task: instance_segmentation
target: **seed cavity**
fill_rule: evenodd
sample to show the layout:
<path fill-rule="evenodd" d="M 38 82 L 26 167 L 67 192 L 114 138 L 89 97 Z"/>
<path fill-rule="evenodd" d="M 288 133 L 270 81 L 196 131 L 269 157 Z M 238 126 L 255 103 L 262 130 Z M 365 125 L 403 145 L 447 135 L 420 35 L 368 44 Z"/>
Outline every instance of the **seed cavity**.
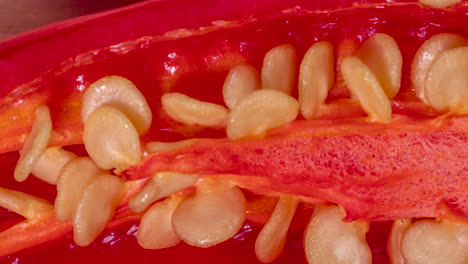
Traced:
<path fill-rule="evenodd" d="M 306 119 L 310 119 L 318 115 L 320 109 L 325 103 L 328 93 L 332 86 L 334 81 L 334 67 L 333 46 L 328 41 L 323 41 L 315 44 L 309 48 L 301 62 L 299 75 L 298 90 L 298 98 L 302 116 Z"/>
<path fill-rule="evenodd" d="M 60 147 L 54 147 L 50 148 L 47 148 L 41 155 L 33 167 L 31 173 L 38 178 L 46 182 L 54 185 L 57 183 L 57 179 L 62 169 L 68 162 L 77 157 L 74 153 L 64 150 Z"/>
<path fill-rule="evenodd" d="M 390 102 L 378 80 L 367 65 L 362 62 L 359 58 L 351 56 L 343 59 L 341 67 L 341 72 L 346 83 L 352 94 L 357 98 L 364 110 L 369 116 L 372 121 L 387 123 L 391 121 L 392 110 L 391 107 Z"/>
<path fill-rule="evenodd" d="M 190 138 L 192 139 L 188 139 L 175 142 L 159 142 L 155 141 L 149 142 L 147 143 L 145 148 L 148 153 L 154 153 L 166 151 L 169 151 L 189 146 L 197 142 L 200 139 L 194 138 Z"/>
<path fill-rule="evenodd" d="M 125 115 L 115 108 L 108 106 L 102 106 L 94 111 L 85 122 L 83 138 L 85 147 L 88 153 L 100 168 L 105 169 L 111 169 L 116 168 L 115 172 L 119 173 L 131 166 L 139 163 L 141 159 L 141 150 L 139 136 L 133 125 Z"/>
<path fill-rule="evenodd" d="M 144 215 L 141 220 L 141 222 L 137 232 L 137 240 L 140 246 L 146 249 L 161 249 L 171 247 L 177 245 L 180 241 L 180 239 L 172 227 L 172 214 L 183 199 L 183 197 L 171 197 L 161 202 L 154 204 Z"/>
<path fill-rule="evenodd" d="M 115 210 L 123 194 L 124 188 L 124 182 L 116 176 L 105 174 L 100 174 L 93 179 L 85 189 L 83 194 L 78 204 L 76 212 L 73 218 L 73 222 L 74 242 L 80 246 L 86 246 L 91 244 L 104 229 L 109 221 L 112 219 Z"/>
<path fill-rule="evenodd" d="M 53 206 L 47 201 L 25 193 L 4 188 L 0 187 L 0 207 L 2 207 L 12 211 L 24 217 L 29 221 L 32 222 L 40 219 L 42 215 L 49 212 L 53 210 Z"/>
<path fill-rule="evenodd" d="M 412 222 L 411 219 L 401 219 L 399 220 L 395 220 L 393 223 L 390 235 L 388 241 L 388 254 L 392 264 L 407 264 L 401 252 L 401 243 L 403 236 L 410 227 Z"/>
<path fill-rule="evenodd" d="M 144 96 L 134 84 L 128 79 L 118 76 L 106 76 L 91 84 L 87 89 L 83 96 L 81 113 L 83 123 L 85 123 L 89 116 L 97 109 L 102 106 L 111 106 L 117 109 L 127 116 L 140 134 L 147 132 L 150 127 L 152 120 L 152 112 Z"/>
<path fill-rule="evenodd" d="M 268 89 L 281 91 L 289 95 L 296 84 L 297 66 L 297 57 L 295 49 L 291 44 L 284 44 L 273 48 L 267 52 L 264 58 L 261 73 L 261 81 L 262 89 Z"/>
<path fill-rule="evenodd" d="M 260 89 L 260 77 L 258 71 L 251 65 L 246 63 L 242 63 L 235 66 L 231 68 L 224 82 L 223 89 L 223 98 L 225 103 L 228 108 L 232 110 L 243 98 L 252 92 L 256 90 Z"/>
<path fill-rule="evenodd" d="M 37 108 L 35 112 L 35 119 L 33 124 L 31 133 L 28 136 L 25 143 L 23 148 L 20 152 L 20 157 L 16 165 L 14 172 L 14 177 L 16 181 L 21 182 L 27 179 L 32 170 L 36 163 L 40 158 L 49 143 L 50 138 L 52 130 L 52 124 L 49 109 L 47 106 L 42 105 Z"/>
<path fill-rule="evenodd" d="M 55 213 L 57 220 L 64 222 L 71 221 L 78 205 L 78 204 L 82 197 L 84 191 L 93 178 L 99 174 L 107 173 L 105 171 L 99 168 L 91 158 L 87 157 L 81 157 L 72 160 L 63 167 L 58 178 L 57 185 L 57 194 L 55 202 Z"/>
<path fill-rule="evenodd" d="M 258 259 L 263 263 L 269 263 L 275 260 L 282 252 L 286 239 L 287 232 L 296 210 L 299 201 L 296 197 L 288 195 L 281 195 L 271 216 L 257 237 L 255 245 L 255 252 Z"/>
<path fill-rule="evenodd" d="M 281 92 L 273 90 L 259 90 L 254 92 L 253 92 L 241 101 L 232 111 L 229 116 L 229 120 L 227 125 L 226 132 L 229 139 L 237 139 L 249 136 L 258 136 L 264 134 L 267 130 L 287 124 L 296 119 L 299 111 L 299 103 L 292 97 Z"/>
<path fill-rule="evenodd" d="M 440 221 L 432 220 L 422 220 L 412 224 L 410 228 L 406 232 L 403 237 L 401 247 L 402 253 L 408 264 L 437 264 L 441 263 L 454 264 L 466 264 L 468 261 L 468 224 L 461 222 L 452 222 L 445 220 Z"/>
<path fill-rule="evenodd" d="M 425 81 L 424 90 L 425 97 L 429 105 L 434 108 L 440 110 L 454 110 L 461 113 L 468 113 L 468 47 L 460 47 L 454 49 L 443 51 L 433 62 L 429 68 L 427 74 Z"/>
<path fill-rule="evenodd" d="M 179 93 L 167 93 L 162 96 L 161 101 L 165 111 L 171 118 L 181 123 L 188 125 L 197 125 L 205 127 L 221 128 L 226 126 L 226 123 L 229 112 L 224 106 L 198 100 Z"/>
<path fill-rule="evenodd" d="M 195 185 L 200 176 L 201 175 L 195 174 L 186 174 L 170 172 L 159 172 L 150 179 L 143 189 L 130 199 L 129 206 L 131 210 L 137 213 L 143 212 L 150 205 L 154 202 L 160 199 L 170 195 L 178 191 L 182 190 L 191 186 Z"/>
<path fill-rule="evenodd" d="M 304 246 L 308 263 L 318 264 L 339 263 L 370 264 L 372 260 L 371 253 L 365 239 L 365 235 L 369 227 L 369 223 L 361 222 L 355 222 L 347 223 L 342 220 L 345 216 L 345 212 L 341 207 L 335 206 L 331 206 L 326 208 L 317 208 L 307 227 L 304 240 Z"/>
<path fill-rule="evenodd" d="M 428 70 L 435 58 L 439 56 L 441 52 L 451 49 L 463 46 L 468 46 L 468 40 L 460 35 L 452 33 L 441 33 L 431 37 L 423 43 L 416 53 L 411 66 L 411 80 L 416 94 L 422 102 L 427 103 L 425 98 L 424 83 Z"/>
<path fill-rule="evenodd" d="M 195 194 L 182 201 L 174 212 L 172 222 L 173 227 L 179 237 L 185 242 L 190 245 L 198 247 L 205 248 L 216 245 L 229 239 L 235 235 L 241 228 L 245 220 L 246 200 L 241 190 L 229 182 L 218 180 L 205 179 L 197 184 L 197 190 Z"/>
<path fill-rule="evenodd" d="M 396 41 L 389 35 L 381 33 L 378 33 L 373 35 L 363 43 L 363 44 L 356 53 L 355 56 L 359 58 L 362 62 L 368 66 L 378 80 L 388 98 L 391 99 L 395 97 L 400 89 L 402 70 L 402 55 Z"/>

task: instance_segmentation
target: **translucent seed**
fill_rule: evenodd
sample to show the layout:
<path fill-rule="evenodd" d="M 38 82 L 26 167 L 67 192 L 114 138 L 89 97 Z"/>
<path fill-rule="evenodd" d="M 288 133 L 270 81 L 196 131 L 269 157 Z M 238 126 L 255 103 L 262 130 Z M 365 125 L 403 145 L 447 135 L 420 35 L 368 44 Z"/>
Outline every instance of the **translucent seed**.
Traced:
<path fill-rule="evenodd" d="M 460 47 L 454 49 L 448 50 L 441 53 L 433 62 L 429 68 L 425 80 L 424 91 L 425 97 L 429 105 L 434 108 L 440 110 L 455 110 L 462 113 L 468 113 L 468 47 Z"/>
<path fill-rule="evenodd" d="M 256 240 L 255 247 L 255 252 L 258 259 L 263 263 L 269 263 L 275 260 L 281 253 L 285 243 L 287 232 L 296 210 L 298 203 L 298 199 L 292 196 L 286 195 L 282 195 L 279 199 L 277 204 L 271 216 L 265 226 L 263 227 Z"/>
<path fill-rule="evenodd" d="M 182 190 L 191 186 L 195 185 L 200 176 L 196 174 L 186 174 L 170 172 L 159 172 L 150 179 L 143 189 L 130 199 L 129 204 L 129 208 L 133 211 L 137 213 L 143 212 L 150 205 L 154 202 L 160 199 L 170 195 L 178 191 Z"/>
<path fill-rule="evenodd" d="M 176 245 L 180 242 L 180 238 L 177 235 L 172 226 L 172 217 L 173 213 L 182 200 L 182 197 L 175 197 L 173 198 L 169 198 L 152 206 L 143 216 L 137 233 L 137 240 L 140 246 L 146 249 L 159 249 L 171 247 Z"/>
<path fill-rule="evenodd" d="M 411 219 L 403 219 L 399 220 L 395 220 L 393 223 L 389 239 L 388 240 L 388 253 L 392 264 L 407 264 L 404 259 L 401 252 L 401 242 L 404 235 L 411 225 Z"/>
<path fill-rule="evenodd" d="M 59 174 L 62 169 L 68 162 L 77 157 L 74 153 L 64 150 L 59 147 L 52 147 L 45 150 L 40 157 L 33 167 L 31 173 L 38 178 L 42 180 L 51 184 L 56 184 Z"/>
<path fill-rule="evenodd" d="M 85 189 L 92 179 L 99 174 L 105 173 L 105 171 L 100 169 L 90 157 L 80 157 L 73 160 L 66 164 L 60 173 L 57 183 L 57 196 L 55 202 L 55 214 L 57 219 L 62 222 L 71 221 Z"/>
<path fill-rule="evenodd" d="M 419 0 L 420 3 L 427 6 L 435 8 L 445 8 L 456 4 L 461 2 L 463 0 Z"/>
<path fill-rule="evenodd" d="M 402 253 L 408 264 L 438 264 L 442 263 L 447 264 L 464 264 L 468 263 L 468 223 L 449 222 L 444 220 L 439 222 L 434 220 L 423 220 L 414 223 L 403 236 L 402 243 Z"/>
<path fill-rule="evenodd" d="M 237 187 L 230 183 L 217 180 L 205 179 L 197 185 L 197 190 L 195 194 L 182 201 L 173 214 L 172 224 L 176 232 L 181 239 L 188 244 L 193 246 L 205 248 L 216 245 L 229 239 L 235 235 L 241 228 L 245 219 L 246 200 L 241 190 Z"/>
<path fill-rule="evenodd" d="M 85 122 L 83 138 L 84 144 L 88 153 L 100 168 L 105 169 L 111 169 L 116 168 L 117 174 L 131 166 L 139 163 L 141 158 L 141 153 L 139 136 L 132 124 L 125 116 L 125 115 L 113 107 L 103 106 L 94 111 Z"/>
<path fill-rule="evenodd" d="M 146 146 L 146 151 L 149 153 L 154 153 L 158 152 L 174 150 L 177 149 L 191 145 L 198 141 L 198 139 L 196 138 L 190 138 L 192 139 L 188 139 L 175 142 L 158 142 L 156 141 L 148 142 Z"/>
<path fill-rule="evenodd" d="M 53 210 L 53 206 L 47 201 L 28 194 L 0 187 L 0 207 L 2 207 L 12 211 L 24 217 L 29 221 L 33 221 L 37 220 L 45 213 L 47 213 Z"/>
<path fill-rule="evenodd" d="M 369 228 L 369 224 L 364 222 L 355 222 L 347 223 L 342 220 L 345 216 L 345 212 L 341 207 L 335 206 L 329 206 L 331 207 L 319 209 L 312 217 L 305 232 L 304 246 L 308 263 L 315 264 L 342 263 L 362 264 L 366 263 L 370 264 L 372 260 L 371 252 L 365 240 L 365 235 Z"/>
<path fill-rule="evenodd" d="M 269 129 L 281 126 L 295 120 L 298 114 L 299 109 L 299 105 L 296 99 L 279 91 L 269 90 L 259 90 L 250 94 L 235 107 L 230 114 L 228 124 L 226 130 L 228 138 L 233 139 L 237 139 L 249 136 L 254 136 L 261 135 Z"/>
<path fill-rule="evenodd" d="M 320 107 L 325 104 L 328 93 L 332 86 L 334 81 L 334 67 L 333 48 L 330 42 L 323 41 L 315 44 L 306 52 L 300 66 L 298 93 L 299 97 L 298 96 L 302 116 L 307 119 L 310 119 L 318 114 Z"/>
<path fill-rule="evenodd" d="M 103 231 L 107 224 L 112 219 L 115 210 L 123 194 L 124 188 L 124 182 L 116 176 L 101 174 L 94 178 L 85 189 L 81 199 L 78 204 L 76 212 L 73 218 L 73 222 L 74 242 L 80 246 L 86 246 L 92 243 L 97 236 Z"/>
<path fill-rule="evenodd" d="M 107 76 L 98 80 L 89 86 L 83 96 L 81 113 L 83 122 L 84 124 L 93 111 L 100 107 L 105 105 L 114 107 L 123 113 L 133 124 L 139 133 L 142 134 L 149 130 L 152 119 L 152 112 L 144 96 L 130 80 L 119 76 Z"/>
<path fill-rule="evenodd" d="M 35 164 L 49 143 L 50 138 L 52 129 L 52 124 L 49 110 L 47 106 L 39 106 L 35 112 L 35 118 L 31 133 L 29 134 L 27 139 L 21 152 L 20 153 L 20 157 L 17 164 L 15 168 L 14 175 L 15 180 L 21 182 L 25 180 L 31 172 Z"/>
<path fill-rule="evenodd" d="M 242 63 L 235 66 L 231 68 L 224 82 L 223 89 L 223 98 L 225 103 L 228 108 L 232 110 L 243 98 L 255 90 L 260 89 L 260 77 L 258 71 L 252 66 L 246 63 Z"/>
<path fill-rule="evenodd" d="M 179 93 L 167 93 L 162 96 L 161 101 L 165 111 L 171 118 L 181 123 L 188 125 L 196 125 L 216 128 L 225 127 L 229 111 L 223 106 L 207 102 L 200 101 Z"/>
<path fill-rule="evenodd" d="M 261 73 L 261 81 L 262 89 L 268 89 L 281 91 L 289 95 L 296 84 L 297 64 L 297 57 L 296 52 L 293 46 L 289 44 L 285 44 L 276 47 L 267 52 L 264 58 Z"/>
<path fill-rule="evenodd" d="M 366 40 L 356 53 L 355 56 L 359 58 L 362 62 L 368 66 L 377 78 L 385 93 L 389 99 L 395 98 L 400 88 L 402 71 L 402 55 L 396 41 L 389 35 L 381 33 L 377 33 Z"/>
<path fill-rule="evenodd" d="M 468 40 L 461 36 L 457 34 L 449 33 L 441 33 L 431 37 L 423 43 L 416 53 L 411 66 L 411 80 L 416 94 L 423 102 L 427 103 L 424 92 L 424 81 L 427 74 L 429 67 L 437 56 L 439 56 L 441 52 L 458 47 L 463 46 L 468 46 Z"/>
<path fill-rule="evenodd" d="M 343 59 L 341 67 L 341 71 L 344 79 L 348 87 L 352 93 L 359 101 L 364 110 L 370 117 L 372 121 L 376 121 L 386 123 L 391 121 L 391 117 L 392 111 L 390 102 L 379 82 L 368 66 L 365 65 L 359 58 L 353 57 L 348 57 Z"/>

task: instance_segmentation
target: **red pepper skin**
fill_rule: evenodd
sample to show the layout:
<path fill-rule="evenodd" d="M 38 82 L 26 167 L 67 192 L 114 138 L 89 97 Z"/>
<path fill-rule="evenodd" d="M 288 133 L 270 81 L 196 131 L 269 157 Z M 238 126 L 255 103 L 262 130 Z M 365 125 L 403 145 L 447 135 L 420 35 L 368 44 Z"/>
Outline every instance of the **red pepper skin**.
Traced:
<path fill-rule="evenodd" d="M 468 30 L 465 26 L 467 7 L 465 2 L 448 10 L 434 10 L 422 7 L 412 1 L 390 4 L 385 8 L 376 8 L 372 5 L 381 1 L 365 1 L 353 6 L 352 1 L 286 1 L 282 0 L 266 1 L 189 1 L 176 0 L 172 1 L 150 1 L 113 11 L 71 20 L 13 38 L 0 43 L 0 151 L 0 163 L 7 176 L 11 175 L 18 154 L 5 152 L 20 150 L 26 134 L 31 130 L 33 110 L 40 104 L 48 104 L 51 108 L 55 133 L 51 145 L 81 144 L 80 100 L 84 87 L 102 76 L 113 74 L 125 76 L 137 84 L 150 102 L 155 118 L 151 130 L 143 139 L 170 141 L 193 135 L 223 137 L 222 131 L 192 131 L 169 120 L 160 108 L 160 97 L 163 92 L 179 91 L 199 99 L 222 103 L 220 89 L 224 77 L 231 66 L 245 60 L 259 68 L 263 56 L 267 50 L 279 44 L 290 43 L 297 47 L 299 57 L 317 40 L 328 40 L 334 44 L 338 58 L 348 55 L 366 38 L 376 32 L 384 32 L 394 37 L 402 49 L 404 60 L 403 90 L 396 99 L 411 103 L 416 99 L 410 89 L 409 66 L 413 55 L 421 43 L 431 35 L 441 32 L 454 32 L 468 37 Z M 11 263 L 17 258 L 26 262 L 45 263 L 81 262 L 94 263 L 111 262 L 118 263 L 159 261 L 174 263 L 198 262 L 205 263 L 256 263 L 252 245 L 259 227 L 254 225 L 252 233 L 245 231 L 237 240 L 245 239 L 247 243 L 237 243 L 235 239 L 225 244 L 209 249 L 198 249 L 181 245 L 172 249 L 157 251 L 142 250 L 136 243 L 132 232 L 123 236 L 135 221 L 128 224 L 109 229 L 90 247 L 78 248 L 72 244 L 70 236 L 0 259 L 1 263 Z M 0 186 L 20 190 L 53 200 L 55 189 L 32 178 L 21 184 L 13 182 L 12 177 L 0 177 Z M 278 263 L 298 263 L 305 262 L 300 244 L 303 229 L 290 235 L 291 240 Z M 374 263 L 386 263 L 383 238 L 389 227 L 378 226 L 367 239 L 380 241 L 375 248 Z M 339 79 L 330 97 L 340 97 L 343 83 Z M 406 114 L 420 116 L 419 112 L 404 107 L 400 109 Z M 219 23 L 214 26 L 210 23 L 217 20 L 234 21 L 226 24 Z M 1 209 L 0 215 L 12 215 Z M 316 10 L 314 14 L 308 14 L 307 10 Z M 183 28 L 188 31 L 173 31 Z M 300 5 L 304 9 L 293 9 Z"/>

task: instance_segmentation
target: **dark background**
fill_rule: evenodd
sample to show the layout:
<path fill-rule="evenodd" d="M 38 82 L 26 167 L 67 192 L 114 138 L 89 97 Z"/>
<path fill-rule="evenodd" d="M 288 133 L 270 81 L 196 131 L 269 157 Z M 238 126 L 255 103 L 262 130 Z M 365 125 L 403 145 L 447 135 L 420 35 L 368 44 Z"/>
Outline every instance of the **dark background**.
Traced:
<path fill-rule="evenodd" d="M 142 1 L 143 0 L 0 0 L 0 39 L 10 36 L 48 24 L 69 18 L 98 12 L 123 6 Z"/>

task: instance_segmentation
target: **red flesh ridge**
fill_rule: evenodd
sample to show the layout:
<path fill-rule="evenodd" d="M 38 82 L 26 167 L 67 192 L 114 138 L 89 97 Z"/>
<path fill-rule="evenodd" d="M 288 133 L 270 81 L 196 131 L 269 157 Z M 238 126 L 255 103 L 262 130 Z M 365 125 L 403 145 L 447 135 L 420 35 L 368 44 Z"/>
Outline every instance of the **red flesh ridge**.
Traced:
<path fill-rule="evenodd" d="M 430 180 L 419 174 L 405 180 L 407 173 L 397 166 L 398 177 L 385 174 L 372 175 L 362 171 L 371 163 L 352 164 L 352 160 L 338 161 L 332 170 L 318 170 L 328 176 L 327 181 L 317 181 L 318 177 L 307 178 L 285 165 L 278 171 L 262 167 L 240 166 L 229 171 L 227 176 L 261 193 L 286 192 L 302 195 L 314 202 L 330 201 L 345 205 L 349 219 L 387 219 L 403 215 L 432 216 L 447 209 L 448 216 L 466 217 L 467 193 L 456 194 L 466 189 L 466 117 L 441 117 L 439 123 L 430 120 L 438 115 L 416 101 L 409 79 L 409 65 L 415 52 L 425 39 L 439 32 L 454 32 L 468 37 L 468 30 L 465 26 L 467 8 L 466 1 L 448 10 L 435 10 L 422 7 L 412 1 L 379 5 L 379 1 L 364 1 L 353 5 L 353 1 L 261 1 L 150 1 L 113 11 L 71 20 L 18 36 L 0 43 L 0 154 L 1 171 L 0 186 L 27 192 L 53 201 L 56 188 L 31 177 L 24 183 L 13 182 L 12 173 L 18 156 L 16 151 L 20 149 L 32 125 L 33 110 L 40 104 L 48 104 L 51 110 L 55 131 L 51 145 L 81 144 L 80 100 L 85 87 L 102 76 L 113 74 L 129 78 L 140 88 L 152 107 L 154 116 L 153 125 L 143 140 L 175 141 L 188 137 L 224 137 L 222 131 L 187 128 L 170 120 L 160 108 L 160 95 L 166 92 L 177 91 L 202 100 L 222 103 L 220 88 L 228 69 L 237 63 L 246 61 L 260 69 L 263 56 L 270 48 L 283 43 L 293 44 L 301 57 L 310 45 L 320 40 L 327 40 L 333 43 L 338 58 L 349 55 L 369 36 L 377 32 L 387 33 L 396 39 L 402 51 L 404 60 L 402 90 L 394 103 L 394 113 L 406 116 L 393 121 L 397 126 L 373 124 L 363 127 L 362 110 L 344 107 L 350 116 L 336 115 L 327 116 L 331 124 L 344 123 L 342 127 L 357 132 L 332 136 L 328 135 L 326 140 L 352 144 L 352 148 L 334 147 L 329 155 L 367 154 L 362 144 L 353 144 L 353 138 L 373 139 L 371 145 L 380 148 L 389 147 L 387 143 L 378 141 L 374 131 L 386 131 L 384 135 L 395 142 L 394 150 L 405 150 L 400 146 L 414 142 L 413 149 L 419 150 L 411 161 L 416 168 L 435 178 Z M 208 249 L 200 249 L 181 244 L 171 249 L 151 251 L 143 249 L 136 244 L 134 235 L 137 222 L 126 216 L 120 208 L 110 228 L 89 247 L 81 248 L 74 245 L 69 235 L 56 239 L 69 231 L 69 223 L 59 225 L 51 218 L 46 218 L 17 233 L 16 242 L 29 236 L 30 242 L 0 244 L 9 252 L 39 244 L 43 244 L 0 259 L 1 263 L 25 262 L 44 263 L 96 263 L 109 262 L 118 263 L 158 261 L 165 263 L 257 263 L 253 250 L 253 244 L 260 227 L 250 222 L 230 241 Z M 205 140 L 198 145 L 204 158 L 211 159 L 201 147 L 212 147 L 222 154 L 225 164 L 233 164 L 232 154 L 236 149 L 240 161 L 267 156 L 276 147 L 293 142 L 303 144 L 309 142 L 320 145 L 321 132 L 327 132 L 326 126 L 313 127 L 326 121 L 301 122 L 272 131 L 265 141 L 249 140 L 231 143 L 224 140 Z M 301 208 L 297 214 L 284 251 L 276 263 L 304 263 L 302 233 L 311 209 Z M 367 239 L 373 251 L 373 263 L 387 263 L 385 244 L 389 223 L 372 223 Z M 441 150 L 447 157 L 438 168 L 424 170 L 426 147 Z M 20 220 L 15 214 L 0 208 L 0 231 Z M 379 200 L 387 204 L 397 188 L 406 188 L 399 204 L 386 207 L 372 204 Z M 129 176 L 160 169 L 167 164 L 154 165 L 147 162 L 127 172 Z M 330 101 L 348 95 L 340 76 L 330 95 Z M 414 130 L 400 139 L 399 122 L 416 119 Z M 191 161 L 186 166 L 210 173 L 218 173 L 226 170 Z M 288 147 L 282 149 L 275 164 L 294 162 Z M 409 196 L 414 189 L 423 200 L 414 211 L 406 211 L 415 199 Z M 319 194 L 313 194 L 301 185 L 308 180 L 323 191 Z M 443 177 L 443 169 L 451 173 L 460 171 L 456 178 Z M 153 156 L 149 159 L 170 158 L 175 152 Z M 332 176 L 333 169 L 348 173 Z M 212 25 L 217 19 L 232 22 Z M 255 142 L 257 148 L 248 147 L 246 142 Z M 374 172 L 381 172 L 385 167 L 381 164 Z M 370 185 L 375 187 L 373 194 L 366 189 Z M 382 160 L 388 153 L 377 153 Z M 432 161 L 443 157 L 430 155 Z M 257 154 L 256 149 L 262 149 L 264 154 Z M 337 112 L 344 112 L 338 103 Z M 3 236 L 14 238 L 4 231 Z M 345 180 L 340 185 L 336 178 Z M 346 190 L 352 183 L 357 185 Z"/>

